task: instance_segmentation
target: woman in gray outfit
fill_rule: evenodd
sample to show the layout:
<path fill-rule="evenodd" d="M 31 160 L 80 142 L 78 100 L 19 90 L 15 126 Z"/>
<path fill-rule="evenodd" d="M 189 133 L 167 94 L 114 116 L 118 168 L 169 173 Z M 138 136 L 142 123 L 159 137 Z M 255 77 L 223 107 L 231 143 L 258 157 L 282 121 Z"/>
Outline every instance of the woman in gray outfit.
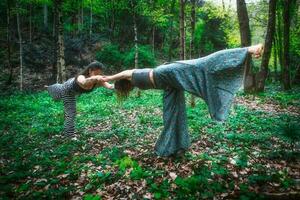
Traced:
<path fill-rule="evenodd" d="M 71 136 L 73 136 L 75 132 L 75 127 L 76 105 L 76 96 L 84 93 L 88 93 L 92 91 L 98 87 L 105 87 L 109 89 L 113 89 L 113 86 L 106 82 L 102 81 L 101 76 L 103 69 L 103 64 L 97 61 L 91 63 L 80 73 L 75 77 L 69 79 L 65 82 L 61 84 L 57 83 L 46 87 L 51 97 L 55 100 L 62 100 L 64 105 L 64 113 L 65 117 L 64 128 L 64 134 Z"/>
<path fill-rule="evenodd" d="M 128 96 L 129 92 L 135 87 L 142 89 L 159 89 L 164 90 L 163 105 L 163 116 L 164 128 L 159 138 L 156 143 L 155 148 L 156 153 L 160 156 L 168 156 L 176 154 L 180 151 L 188 149 L 190 142 L 188 132 L 184 93 L 186 91 L 203 99 L 207 103 L 210 115 L 214 120 L 222 121 L 226 119 L 235 94 L 241 86 L 243 81 L 245 59 L 249 55 L 260 57 L 264 46 L 260 44 L 254 46 L 242 48 L 230 49 L 219 51 L 210 55 L 198 59 L 179 61 L 168 64 L 164 64 L 152 69 L 148 68 L 140 69 L 126 70 L 120 73 L 110 76 L 103 76 L 102 81 L 115 81 L 115 89 L 118 96 L 124 97 Z"/>

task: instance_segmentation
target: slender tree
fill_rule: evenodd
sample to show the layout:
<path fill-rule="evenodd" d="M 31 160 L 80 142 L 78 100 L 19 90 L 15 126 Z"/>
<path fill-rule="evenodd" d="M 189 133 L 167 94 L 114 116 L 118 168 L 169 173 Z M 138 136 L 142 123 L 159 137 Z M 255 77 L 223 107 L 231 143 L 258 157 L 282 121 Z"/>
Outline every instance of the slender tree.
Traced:
<path fill-rule="evenodd" d="M 77 25 L 78 33 L 80 33 L 81 26 L 81 22 L 80 18 L 81 14 L 81 8 L 80 10 L 81 7 L 80 0 L 77 0 L 78 5 L 77 3 L 78 7 L 77 20 Z"/>
<path fill-rule="evenodd" d="M 21 32 L 20 18 L 19 14 L 20 10 L 18 1 L 16 1 L 17 15 L 16 14 L 17 20 L 17 28 L 19 43 L 19 52 L 20 68 L 20 89 L 22 92 L 23 88 L 23 47 L 22 42 L 23 44 Z"/>
<path fill-rule="evenodd" d="M 274 40 L 275 25 L 276 17 L 276 0 L 270 0 L 269 3 L 269 14 L 268 19 L 267 32 L 265 40 L 265 45 L 263 54 L 262 59 L 261 66 L 261 70 L 258 74 L 257 78 L 256 89 L 257 92 L 261 92 L 264 91 L 265 83 L 265 81 L 267 77 L 269 69 L 268 68 L 270 57 L 271 56 L 272 44 Z"/>
<path fill-rule="evenodd" d="M 139 3 L 135 0 L 130 0 L 132 11 L 133 22 L 134 38 L 135 54 L 134 64 L 136 69 L 139 67 L 138 64 L 139 59 L 138 61 L 139 56 L 138 51 L 138 37 L 137 20 L 137 5 L 138 7 L 137 3 Z M 139 91 L 138 89 L 137 96 L 140 97 L 141 93 L 140 89 Z"/>
<path fill-rule="evenodd" d="M 274 37 L 273 42 L 273 54 L 274 58 L 273 62 L 274 60 L 273 66 L 274 64 L 274 80 L 277 81 L 278 79 L 278 71 L 277 58 L 278 60 L 277 55 L 277 46 L 276 37 Z"/>
<path fill-rule="evenodd" d="M 282 30 L 282 14 L 281 9 L 282 5 L 280 5 L 281 1 L 280 0 L 277 4 L 277 18 L 276 22 L 277 22 L 276 34 L 278 50 L 277 51 L 279 63 L 282 69 L 283 65 L 283 47 Z M 283 69 L 280 70 L 283 71 Z M 282 80 L 282 77 L 281 78 Z"/>
<path fill-rule="evenodd" d="M 180 0 L 180 59 L 184 60 L 185 58 L 185 0 Z"/>
<path fill-rule="evenodd" d="M 300 0 L 292 0 L 291 5 L 290 5 L 292 9 L 291 16 L 292 24 L 291 28 L 292 27 L 293 32 L 297 30 L 294 30 L 298 28 L 298 35 L 300 35 L 299 33 L 300 29 L 299 30 L 300 18 Z M 300 84 L 300 63 L 298 62 L 296 63 L 294 63 L 295 74 L 293 78 L 291 78 L 291 82 L 295 84 Z M 298 39 L 299 41 L 299 36 Z M 292 40 L 292 37 L 291 38 Z"/>
<path fill-rule="evenodd" d="M 56 32 L 55 30 L 56 48 L 56 66 L 57 72 L 56 81 L 58 82 L 62 82 L 66 80 L 66 72 L 64 56 L 64 45 L 63 30 L 62 11 L 62 1 L 60 0 L 55 0 L 54 5 L 55 14 L 56 18 L 55 22 L 56 22 L 55 26 Z"/>
<path fill-rule="evenodd" d="M 56 64 L 57 59 L 56 42 L 56 22 L 57 24 L 56 19 L 57 21 L 56 13 L 55 4 L 52 10 L 53 14 L 52 34 L 52 43 L 53 41 L 52 50 L 52 55 L 53 53 L 52 62 L 52 78 L 51 78 L 53 81 L 56 80 L 57 67 Z"/>
<path fill-rule="evenodd" d="M 7 63 L 9 70 L 9 77 L 7 81 L 6 82 L 7 85 L 11 84 L 13 75 L 13 69 L 11 61 L 11 39 L 10 34 L 11 36 L 10 25 L 10 17 L 11 9 L 10 2 L 12 1 L 8 0 L 6 1 L 7 3 Z"/>
<path fill-rule="evenodd" d="M 237 10 L 239 25 L 241 41 L 241 43 L 243 47 L 251 45 L 251 37 L 250 30 L 248 13 L 247 8 L 245 1 L 246 0 L 237 0 Z"/>
<path fill-rule="evenodd" d="M 246 5 L 245 0 L 237 0 L 237 12 L 239 24 L 241 43 L 243 47 L 250 46 L 251 44 L 251 37 L 250 30 L 248 13 Z M 244 88 L 245 92 L 252 92 L 255 88 L 255 78 L 256 77 L 251 74 L 251 57 L 249 56 L 246 61 L 245 65 L 244 84 Z"/>
<path fill-rule="evenodd" d="M 136 16 L 137 2 L 135 0 L 131 0 L 131 3 L 133 15 L 133 22 L 134 36 L 135 52 L 135 68 L 138 68 L 138 38 L 137 21 Z"/>
<path fill-rule="evenodd" d="M 195 52 L 195 47 L 194 43 L 195 39 L 194 33 L 195 33 L 196 14 L 196 0 L 191 0 L 191 30 L 190 48 L 190 59 L 194 58 Z M 191 95 L 191 107 L 195 107 L 195 96 L 193 95 Z"/>
<path fill-rule="evenodd" d="M 194 44 L 195 38 L 195 30 L 196 14 L 196 0 L 191 0 L 191 30 L 190 47 L 190 56 L 189 56 L 191 60 L 194 57 L 195 53 Z"/>
<path fill-rule="evenodd" d="M 90 3 L 90 20 L 89 35 L 91 41 L 92 35 L 92 31 L 93 17 L 93 0 L 91 0 Z"/>
<path fill-rule="evenodd" d="M 154 56 L 155 53 L 155 23 L 153 23 L 152 28 L 152 52 Z M 155 10 L 155 0 L 151 0 L 152 6 L 152 10 Z"/>
<path fill-rule="evenodd" d="M 152 30 L 152 54 L 155 55 L 155 25 L 153 25 Z"/>
<path fill-rule="evenodd" d="M 81 25 L 84 26 L 84 0 L 81 0 Z"/>
<path fill-rule="evenodd" d="M 172 0 L 170 10 L 170 16 L 171 14 L 170 21 L 169 38 L 169 42 L 168 57 L 168 58 L 169 63 L 172 59 L 173 45 L 173 37 L 174 35 L 173 30 L 174 18 L 175 6 L 176 0 Z"/>
<path fill-rule="evenodd" d="M 48 29 L 48 6 L 45 2 L 43 5 L 43 25 L 45 30 L 47 31 Z"/>
<path fill-rule="evenodd" d="M 30 1 L 29 6 L 29 43 L 32 43 L 32 4 Z"/>
<path fill-rule="evenodd" d="M 110 38 L 112 41 L 115 39 L 115 35 L 116 21 L 116 13 L 115 4 L 115 0 L 111 0 L 111 13 L 110 11 L 111 16 L 110 23 L 110 27 L 111 31 Z"/>
<path fill-rule="evenodd" d="M 290 5 L 291 1 L 289 0 L 284 0 L 283 15 L 284 24 L 283 37 L 283 85 L 285 90 L 287 90 L 291 89 L 290 66 L 289 68 L 289 50 L 290 42 L 289 38 L 290 34 Z"/>

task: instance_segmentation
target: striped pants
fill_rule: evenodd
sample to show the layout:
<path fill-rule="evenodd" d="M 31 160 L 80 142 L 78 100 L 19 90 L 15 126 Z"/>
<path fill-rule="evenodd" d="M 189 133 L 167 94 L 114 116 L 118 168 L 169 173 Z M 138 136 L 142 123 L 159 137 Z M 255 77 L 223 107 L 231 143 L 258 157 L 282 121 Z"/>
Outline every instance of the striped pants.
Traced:
<path fill-rule="evenodd" d="M 75 134 L 75 126 L 76 108 L 76 98 L 74 94 L 66 94 L 61 98 L 63 99 L 64 109 L 64 115 L 65 119 L 64 124 L 64 134 L 70 136 Z"/>
<path fill-rule="evenodd" d="M 75 132 L 75 127 L 76 107 L 76 94 L 73 89 L 74 87 L 75 82 L 75 78 L 69 78 L 65 83 L 61 84 L 57 83 L 49 86 L 47 89 L 49 93 L 50 96 L 55 100 L 62 100 L 64 105 L 64 115 L 65 119 L 64 126 L 64 134 L 67 135 L 73 135 Z"/>

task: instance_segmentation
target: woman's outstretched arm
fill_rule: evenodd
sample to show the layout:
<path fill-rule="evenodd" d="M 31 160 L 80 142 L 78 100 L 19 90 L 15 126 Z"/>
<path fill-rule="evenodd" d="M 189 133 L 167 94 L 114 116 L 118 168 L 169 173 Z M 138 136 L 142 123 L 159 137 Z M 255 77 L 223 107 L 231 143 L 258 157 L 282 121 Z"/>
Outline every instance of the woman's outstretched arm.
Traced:
<path fill-rule="evenodd" d="M 81 86 L 85 88 L 91 87 L 99 82 L 100 78 L 100 75 L 94 76 L 93 76 L 86 78 L 85 76 L 81 75 L 80 74 L 77 78 L 77 81 L 80 85 Z"/>
<path fill-rule="evenodd" d="M 126 70 L 121 72 L 114 75 L 108 76 L 103 76 L 102 75 L 101 80 L 106 82 L 109 81 L 114 81 L 118 80 L 123 79 L 131 80 L 133 71 L 134 71 L 134 69 L 132 70 Z"/>

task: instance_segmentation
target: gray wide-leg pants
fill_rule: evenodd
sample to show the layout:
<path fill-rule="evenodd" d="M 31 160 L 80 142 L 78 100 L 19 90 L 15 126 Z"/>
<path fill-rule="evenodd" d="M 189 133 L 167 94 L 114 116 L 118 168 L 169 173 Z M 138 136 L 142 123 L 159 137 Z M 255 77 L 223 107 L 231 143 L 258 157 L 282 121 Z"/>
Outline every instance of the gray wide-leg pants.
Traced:
<path fill-rule="evenodd" d="M 227 118 L 234 96 L 241 86 L 243 82 L 244 69 L 244 65 L 248 52 L 247 48 L 238 48 L 236 49 L 223 50 L 205 57 L 193 60 L 181 61 L 165 65 L 161 65 L 154 69 L 154 80 L 156 88 L 164 90 L 163 105 L 163 116 L 164 128 L 156 143 L 155 148 L 156 153 L 160 156 L 169 156 L 175 154 L 179 151 L 188 149 L 190 142 L 188 131 L 186 109 L 185 105 L 184 90 L 201 98 L 207 103 L 210 116 L 217 121 L 222 121 Z"/>
<path fill-rule="evenodd" d="M 164 91 L 163 117 L 163 121 L 164 127 L 163 131 L 156 143 L 155 150 L 158 155 L 164 156 L 168 156 L 173 154 L 181 150 L 187 149 L 190 145 L 190 141 L 188 132 L 187 121 L 186 107 L 185 103 L 184 90 L 169 89 Z"/>

